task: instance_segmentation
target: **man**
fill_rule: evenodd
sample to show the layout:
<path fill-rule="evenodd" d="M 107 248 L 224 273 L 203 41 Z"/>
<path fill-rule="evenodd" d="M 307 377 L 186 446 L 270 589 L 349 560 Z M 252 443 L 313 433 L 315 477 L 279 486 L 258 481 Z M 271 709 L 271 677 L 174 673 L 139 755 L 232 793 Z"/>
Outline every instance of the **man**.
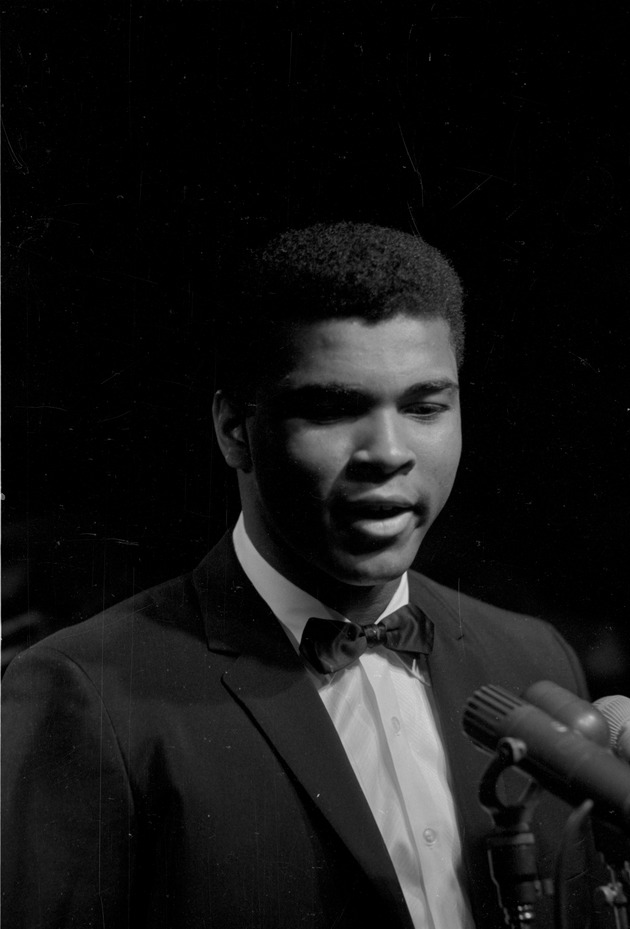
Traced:
<path fill-rule="evenodd" d="M 216 436 L 227 463 L 237 473 L 243 512 L 236 526 L 193 572 L 55 635 L 18 657 L 5 676 L 5 915 L 7 927 L 104 926 L 269 929 L 384 926 L 423 929 L 487 929 L 503 923 L 488 871 L 483 840 L 492 826 L 476 795 L 487 760 L 460 730 L 464 704 L 477 687 L 493 682 L 517 693 L 542 678 L 584 695 L 584 681 L 574 654 L 550 626 L 473 601 L 409 570 L 427 531 L 449 497 L 461 453 L 458 369 L 463 349 L 462 290 L 450 263 L 418 237 L 367 225 L 337 224 L 288 233 L 250 257 L 231 284 L 227 331 L 219 349 L 229 359 L 213 408 Z M 535 826 L 542 875 L 547 878 L 567 808 L 547 794 L 538 807 Z M 577 905 L 584 912 L 584 862 L 579 853 L 572 865 Z"/>

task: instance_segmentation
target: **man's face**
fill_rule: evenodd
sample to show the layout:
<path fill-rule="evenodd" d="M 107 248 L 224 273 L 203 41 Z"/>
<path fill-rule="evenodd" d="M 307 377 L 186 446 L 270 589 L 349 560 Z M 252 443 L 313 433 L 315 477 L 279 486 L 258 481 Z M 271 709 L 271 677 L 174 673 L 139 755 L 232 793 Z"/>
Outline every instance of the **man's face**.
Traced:
<path fill-rule="evenodd" d="M 246 527 L 255 544 L 290 578 L 296 562 L 351 585 L 379 585 L 397 578 L 410 566 L 426 533 L 450 494 L 460 457 L 461 439 L 457 368 L 447 323 L 441 319 L 418 319 L 402 316 L 370 326 L 358 319 L 330 320 L 298 326 L 291 334 L 287 359 L 270 386 L 259 396 L 254 414 L 246 420 L 253 470 L 240 478 Z"/>

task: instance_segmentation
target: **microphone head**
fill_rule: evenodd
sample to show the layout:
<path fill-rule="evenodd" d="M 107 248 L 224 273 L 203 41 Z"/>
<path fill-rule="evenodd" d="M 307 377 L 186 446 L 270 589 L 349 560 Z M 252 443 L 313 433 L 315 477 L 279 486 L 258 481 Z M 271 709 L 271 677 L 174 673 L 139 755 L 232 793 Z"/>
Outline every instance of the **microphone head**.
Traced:
<path fill-rule="evenodd" d="M 610 733 L 607 721 L 603 713 L 590 703 L 571 692 L 550 681 L 542 680 L 528 687 L 523 696 L 524 700 L 536 706 L 581 735 L 607 748 L 610 744 Z"/>
<path fill-rule="evenodd" d="M 478 689 L 468 701 L 463 716 L 463 729 L 477 746 L 491 753 L 502 750 L 502 739 L 508 739 L 523 743 L 525 751 L 508 763 L 516 764 L 545 788 L 575 806 L 588 799 L 594 802 L 593 815 L 606 821 L 626 832 L 630 831 L 630 768 L 608 748 L 574 730 L 544 711 L 496 685 L 489 685 Z"/>
<path fill-rule="evenodd" d="M 605 696 L 595 701 L 594 705 L 607 721 L 611 735 L 611 745 L 616 755 L 630 764 L 630 698 L 623 695 Z"/>

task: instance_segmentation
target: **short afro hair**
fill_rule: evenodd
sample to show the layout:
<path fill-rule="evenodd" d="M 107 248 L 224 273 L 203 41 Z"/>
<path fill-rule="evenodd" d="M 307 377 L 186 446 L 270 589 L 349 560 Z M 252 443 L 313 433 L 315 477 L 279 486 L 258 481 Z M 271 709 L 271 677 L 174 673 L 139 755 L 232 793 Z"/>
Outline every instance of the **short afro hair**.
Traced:
<path fill-rule="evenodd" d="M 464 343 L 463 292 L 459 277 L 447 259 L 419 236 L 384 227 L 361 223 L 342 222 L 334 224 L 319 224 L 283 233 L 270 241 L 265 247 L 249 251 L 238 267 L 232 269 L 222 288 L 222 311 L 227 343 L 223 345 L 231 359 L 231 380 L 234 388 L 239 375 L 243 382 L 264 376 L 277 327 L 333 319 L 358 318 L 371 325 L 402 315 L 421 318 L 443 318 L 450 326 L 450 335 L 458 364 L 462 363 Z"/>

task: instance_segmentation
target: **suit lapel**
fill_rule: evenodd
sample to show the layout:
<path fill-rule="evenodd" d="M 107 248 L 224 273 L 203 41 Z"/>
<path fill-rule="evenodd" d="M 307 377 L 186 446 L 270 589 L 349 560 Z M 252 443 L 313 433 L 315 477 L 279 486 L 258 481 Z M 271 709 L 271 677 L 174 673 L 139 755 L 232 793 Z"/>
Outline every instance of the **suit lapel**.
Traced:
<path fill-rule="evenodd" d="M 470 828 L 474 824 L 474 833 L 486 831 L 490 822 L 488 815 L 479 804 L 477 796 L 480 781 L 489 761 L 489 757 L 477 749 L 463 731 L 462 720 L 466 702 L 478 688 L 488 683 L 487 674 L 478 653 L 471 648 L 451 616 L 445 604 L 441 604 L 430 592 L 415 585 L 411 596 L 435 624 L 434 646 L 428 660 L 434 696 L 444 743 L 450 762 L 451 776 L 456 794 L 466 813 L 466 827 Z"/>
<path fill-rule="evenodd" d="M 235 653 L 235 661 L 223 677 L 224 686 L 246 710 L 311 800 L 327 820 L 397 918 L 396 924 L 411 929 L 411 922 L 398 880 L 380 833 L 334 727 L 306 671 L 278 621 L 254 591 L 238 564 L 229 538 L 225 537 L 195 571 L 195 580 L 206 624 L 209 647 L 213 650 Z"/>

